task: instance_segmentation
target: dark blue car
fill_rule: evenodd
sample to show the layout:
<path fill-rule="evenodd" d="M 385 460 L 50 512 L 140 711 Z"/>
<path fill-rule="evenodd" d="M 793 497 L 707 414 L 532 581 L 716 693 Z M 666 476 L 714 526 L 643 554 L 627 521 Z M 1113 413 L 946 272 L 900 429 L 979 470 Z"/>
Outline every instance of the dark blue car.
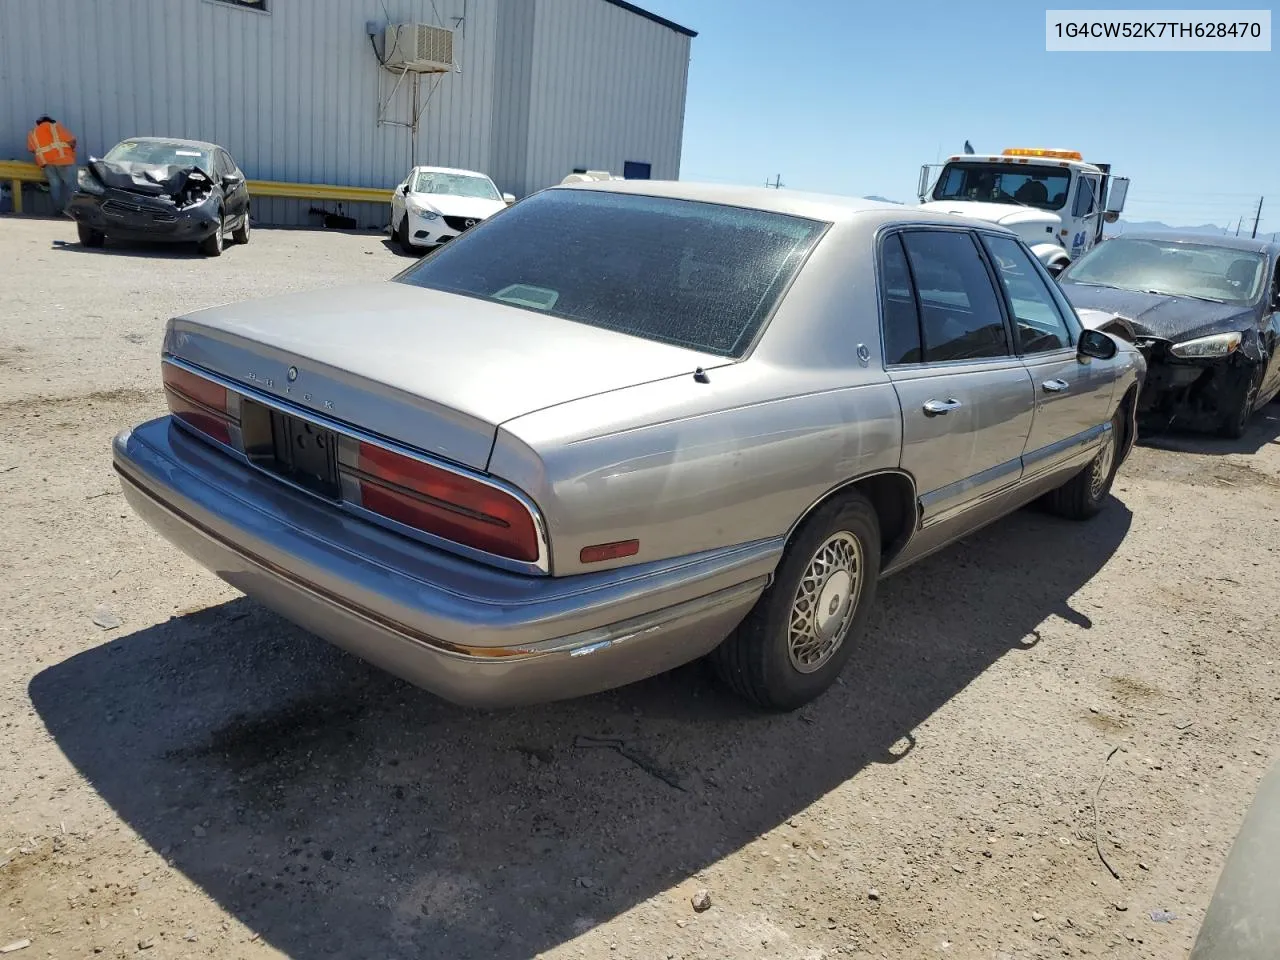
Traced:
<path fill-rule="evenodd" d="M 1108 239 L 1075 262 L 1058 277 L 1062 289 L 1077 310 L 1096 310 L 1120 317 L 1149 366 L 1139 403 L 1139 420 L 1149 427 L 1179 426 L 1216 431 L 1228 437 L 1241 437 L 1252 414 L 1280 393 L 1280 244 L 1251 239 L 1181 232 L 1134 232 Z"/>

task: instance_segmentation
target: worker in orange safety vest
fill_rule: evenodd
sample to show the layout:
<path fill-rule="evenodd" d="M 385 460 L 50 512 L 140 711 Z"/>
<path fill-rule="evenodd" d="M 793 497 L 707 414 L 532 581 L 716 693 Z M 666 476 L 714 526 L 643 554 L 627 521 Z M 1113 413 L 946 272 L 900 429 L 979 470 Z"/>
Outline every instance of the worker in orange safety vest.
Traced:
<path fill-rule="evenodd" d="M 45 115 L 39 118 L 27 137 L 27 148 L 34 155 L 36 163 L 44 172 L 55 208 L 60 213 L 65 213 L 71 197 L 76 188 L 76 138 L 60 123 Z"/>

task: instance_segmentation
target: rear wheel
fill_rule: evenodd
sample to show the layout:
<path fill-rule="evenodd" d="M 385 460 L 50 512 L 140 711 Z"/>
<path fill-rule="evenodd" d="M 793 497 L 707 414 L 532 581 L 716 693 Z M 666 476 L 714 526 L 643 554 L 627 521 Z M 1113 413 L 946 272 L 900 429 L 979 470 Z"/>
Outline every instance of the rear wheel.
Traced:
<path fill-rule="evenodd" d="M 232 236 L 234 241 L 239 244 L 248 244 L 250 237 L 250 214 L 247 208 L 244 213 L 242 223 L 238 228 L 234 230 Z"/>
<path fill-rule="evenodd" d="M 1113 417 L 1104 445 L 1091 462 L 1070 480 L 1047 495 L 1044 501 L 1049 510 L 1068 519 L 1083 520 L 1093 517 L 1101 510 L 1109 493 L 1119 464 L 1125 412 L 1122 406 Z"/>
<path fill-rule="evenodd" d="M 1236 405 L 1224 415 L 1219 431 L 1222 436 L 1232 439 L 1239 439 L 1246 431 L 1254 409 L 1264 372 L 1264 364 L 1255 364 L 1246 371 L 1242 371 L 1238 388 Z"/>
<path fill-rule="evenodd" d="M 880 571 L 880 532 L 877 514 L 868 500 L 852 492 L 819 508 L 794 534 L 769 586 L 740 625 L 710 656 L 717 675 L 737 693 L 767 710 L 793 710 L 818 697 L 837 679 L 864 630 Z"/>
<path fill-rule="evenodd" d="M 77 223 L 77 229 L 78 237 L 81 245 L 87 248 L 98 248 L 103 246 L 105 241 L 105 234 L 101 231 L 93 229 L 82 223 Z"/>
<path fill-rule="evenodd" d="M 214 257 L 220 256 L 223 251 L 225 222 L 220 210 L 215 230 L 199 244 L 199 250 L 207 256 Z"/>

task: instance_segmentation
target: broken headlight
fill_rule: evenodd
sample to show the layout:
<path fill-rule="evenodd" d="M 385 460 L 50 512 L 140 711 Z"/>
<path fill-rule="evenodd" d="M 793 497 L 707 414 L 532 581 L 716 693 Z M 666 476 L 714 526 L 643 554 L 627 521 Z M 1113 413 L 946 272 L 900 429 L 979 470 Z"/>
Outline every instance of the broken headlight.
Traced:
<path fill-rule="evenodd" d="M 1225 357 L 1239 348 L 1243 336 L 1238 332 L 1206 336 L 1175 344 L 1169 349 L 1172 355 L 1185 359 L 1205 359 Z"/>
<path fill-rule="evenodd" d="M 87 168 L 81 168 L 78 173 L 77 180 L 78 189 L 86 193 L 97 195 L 101 195 L 105 193 L 105 188 Z"/>

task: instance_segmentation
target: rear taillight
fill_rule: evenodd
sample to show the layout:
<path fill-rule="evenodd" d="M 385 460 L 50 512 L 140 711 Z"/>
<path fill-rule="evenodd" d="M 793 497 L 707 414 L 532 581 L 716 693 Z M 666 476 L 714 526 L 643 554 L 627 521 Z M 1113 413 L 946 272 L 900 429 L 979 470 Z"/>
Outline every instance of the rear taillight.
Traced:
<path fill-rule="evenodd" d="M 162 366 L 162 375 L 168 406 L 173 416 L 198 431 L 224 444 L 231 445 L 230 427 L 234 419 L 229 411 L 229 396 L 226 388 L 211 380 L 166 362 Z"/>
<path fill-rule="evenodd" d="M 359 484 L 362 508 L 405 525 L 481 551 L 514 560 L 532 563 L 540 559 L 538 530 L 530 510 L 519 499 L 487 483 L 432 466 L 427 463 L 366 442 L 359 442 L 355 464 L 344 462 L 341 469 Z"/>

